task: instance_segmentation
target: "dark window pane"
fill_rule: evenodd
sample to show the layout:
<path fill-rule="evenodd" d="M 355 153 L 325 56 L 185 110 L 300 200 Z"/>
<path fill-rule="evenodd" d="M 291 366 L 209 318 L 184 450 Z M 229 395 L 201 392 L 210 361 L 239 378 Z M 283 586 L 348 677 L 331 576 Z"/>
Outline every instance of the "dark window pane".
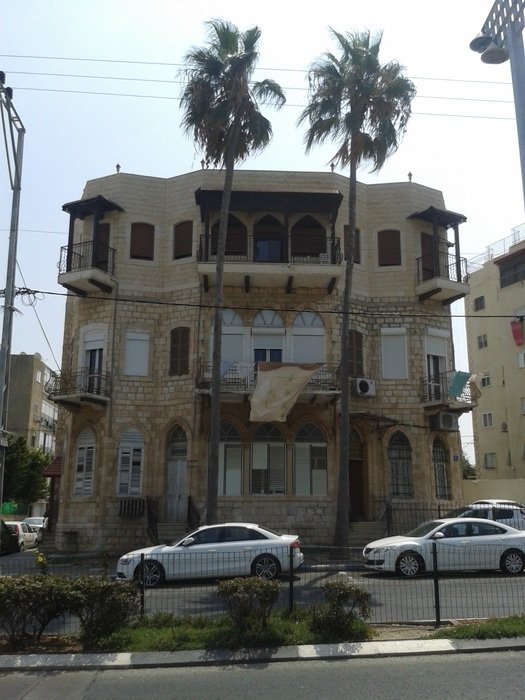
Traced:
<path fill-rule="evenodd" d="M 174 226 L 173 251 L 173 259 L 178 259 L 187 257 L 191 257 L 192 253 L 193 235 L 193 221 L 184 221 Z"/>
<path fill-rule="evenodd" d="M 154 226 L 146 223 L 132 223 L 131 228 L 130 253 L 130 258 L 135 259 L 150 260 L 154 260 Z"/>
<path fill-rule="evenodd" d="M 180 327 L 172 330 L 170 336 L 170 358 L 169 375 L 183 375 L 189 373 L 189 345 L 190 329 L 186 327 Z"/>
<path fill-rule="evenodd" d="M 401 265 L 400 230 L 384 230 L 378 232 L 378 262 L 379 266 L 386 266 Z"/>

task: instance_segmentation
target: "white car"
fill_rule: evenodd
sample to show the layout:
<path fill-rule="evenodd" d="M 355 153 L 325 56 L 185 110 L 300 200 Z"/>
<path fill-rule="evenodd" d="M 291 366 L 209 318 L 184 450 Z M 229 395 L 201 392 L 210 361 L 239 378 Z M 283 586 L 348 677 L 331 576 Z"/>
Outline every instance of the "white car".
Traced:
<path fill-rule="evenodd" d="M 200 527 L 172 545 L 157 545 L 129 552 L 120 558 L 117 565 L 117 580 L 144 580 L 145 586 L 152 587 L 174 579 L 217 578 L 253 575 L 270 580 L 290 570 L 290 550 L 292 554 L 292 565 L 293 571 L 303 563 L 304 558 L 297 535 L 281 534 L 252 523 L 225 523 Z M 144 570 L 142 574 L 141 555 L 144 555 Z"/>
<path fill-rule="evenodd" d="M 485 519 L 460 517 L 458 518 L 438 519 L 424 523 L 405 535 L 389 537 L 371 542 L 363 550 L 364 563 L 366 568 L 408 576 L 412 576 L 433 570 L 433 544 L 436 544 L 438 570 L 446 571 L 458 571 L 499 569 L 505 573 L 514 575 L 522 573 L 525 565 L 525 532 L 497 522 Z"/>
<path fill-rule="evenodd" d="M 513 503 L 506 501 L 499 501 L 495 499 L 488 499 L 483 501 L 477 501 L 465 507 L 456 509 L 454 512 L 449 514 L 449 517 L 461 517 L 482 518 L 492 520 L 510 526 L 519 530 L 525 530 L 525 507 L 517 503 Z"/>
<path fill-rule="evenodd" d="M 29 525 L 24 522 L 12 521 L 6 521 L 6 524 L 12 532 L 16 533 L 18 540 L 18 544 L 19 552 L 29 548 L 33 548 L 37 546 L 37 532 L 32 529 Z"/>

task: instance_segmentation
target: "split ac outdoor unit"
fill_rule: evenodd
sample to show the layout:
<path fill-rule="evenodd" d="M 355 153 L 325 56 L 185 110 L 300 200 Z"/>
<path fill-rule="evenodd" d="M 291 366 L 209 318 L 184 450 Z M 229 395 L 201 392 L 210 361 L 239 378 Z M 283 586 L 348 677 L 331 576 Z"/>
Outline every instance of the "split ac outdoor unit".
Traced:
<path fill-rule="evenodd" d="M 447 412 L 441 412 L 430 417 L 430 423 L 431 427 L 435 430 L 452 431 L 458 431 L 459 429 L 458 417 L 455 413 Z"/>
<path fill-rule="evenodd" d="M 352 394 L 365 397 L 371 397 L 376 395 L 375 381 L 371 379 L 365 378 L 355 378 L 352 381 L 351 389 L 352 387 Z"/>

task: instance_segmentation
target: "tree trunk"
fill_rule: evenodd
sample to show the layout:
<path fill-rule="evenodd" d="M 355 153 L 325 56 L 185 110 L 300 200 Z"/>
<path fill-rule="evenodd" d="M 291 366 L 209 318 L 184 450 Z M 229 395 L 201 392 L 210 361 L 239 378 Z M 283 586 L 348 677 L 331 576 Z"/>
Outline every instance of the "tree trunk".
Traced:
<path fill-rule="evenodd" d="M 349 364 L 349 331 L 350 303 L 352 288 L 355 229 L 356 221 L 356 210 L 357 165 L 353 158 L 350 165 L 350 173 L 348 203 L 348 233 L 345 239 L 344 250 L 346 261 L 341 330 L 341 367 L 340 371 L 341 379 L 341 412 L 339 436 L 339 459 L 336 521 L 334 537 L 334 545 L 344 547 L 348 546 L 351 504 L 351 496 L 349 490 L 349 404 L 350 387 Z M 356 152 L 352 148 L 351 153 Z"/>

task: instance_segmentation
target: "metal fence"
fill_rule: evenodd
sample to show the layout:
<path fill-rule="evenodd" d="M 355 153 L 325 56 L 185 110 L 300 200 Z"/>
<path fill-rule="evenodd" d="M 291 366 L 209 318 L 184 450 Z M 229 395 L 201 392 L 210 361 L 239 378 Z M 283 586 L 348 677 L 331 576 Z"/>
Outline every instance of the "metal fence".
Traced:
<path fill-rule="evenodd" d="M 485 556 L 491 567 L 484 570 L 467 572 L 450 570 L 464 565 L 464 555 L 461 561 L 448 558 L 447 571 L 441 569 L 442 560 L 438 544 L 436 570 L 418 576 L 406 578 L 392 574 L 365 569 L 360 550 L 349 548 L 344 549 L 329 547 L 302 547 L 305 557 L 304 564 L 290 575 L 286 572 L 280 576 L 281 592 L 277 607 L 283 610 L 307 607 L 323 603 L 322 585 L 335 579 L 353 583 L 371 594 L 371 616 L 369 621 L 373 624 L 429 623 L 439 626 L 443 621 L 481 619 L 525 614 L 525 574 L 507 575 L 498 570 L 489 560 L 489 551 L 470 548 L 471 555 L 480 557 Z M 224 614 L 225 608 L 217 593 L 217 577 L 208 579 L 169 581 L 160 586 L 142 589 L 143 612 L 147 617 L 162 612 L 178 616 L 216 616 Z M 86 575 L 116 577 L 116 559 L 69 559 L 63 556 L 48 559 L 46 573 L 69 577 Z M 35 555 L 28 551 L 0 558 L 0 575 L 41 574 Z M 72 634 L 77 633 L 77 622 L 72 616 L 56 620 L 46 632 Z"/>

